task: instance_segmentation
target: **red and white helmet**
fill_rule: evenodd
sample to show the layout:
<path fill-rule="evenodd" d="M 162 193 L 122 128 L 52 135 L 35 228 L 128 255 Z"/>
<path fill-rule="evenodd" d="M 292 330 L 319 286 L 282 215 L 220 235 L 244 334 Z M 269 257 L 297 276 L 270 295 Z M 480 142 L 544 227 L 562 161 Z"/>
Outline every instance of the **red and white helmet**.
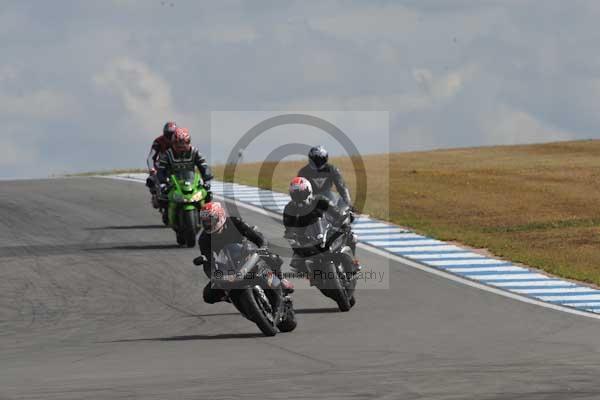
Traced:
<path fill-rule="evenodd" d="M 312 198 L 313 191 L 312 186 L 309 180 L 305 178 L 301 177 L 297 177 L 292 180 L 290 184 L 289 189 L 290 196 L 293 201 L 297 203 L 305 203 L 309 202 Z"/>
<path fill-rule="evenodd" d="M 177 152 L 185 152 L 191 150 L 191 137 L 188 128 L 183 128 L 177 127 L 174 134 L 172 138 L 172 145 L 173 149 Z"/>
<path fill-rule="evenodd" d="M 206 204 L 201 208 L 200 213 L 200 220 L 204 230 L 208 232 L 208 233 L 212 233 L 220 231 L 225 223 L 226 219 L 226 215 L 225 210 L 222 205 L 218 202 L 211 202 Z"/>

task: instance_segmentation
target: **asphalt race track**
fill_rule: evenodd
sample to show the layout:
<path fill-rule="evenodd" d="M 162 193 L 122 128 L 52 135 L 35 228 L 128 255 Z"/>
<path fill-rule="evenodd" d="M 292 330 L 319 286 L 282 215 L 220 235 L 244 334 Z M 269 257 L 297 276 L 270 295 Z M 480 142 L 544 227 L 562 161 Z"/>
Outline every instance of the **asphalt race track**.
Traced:
<path fill-rule="evenodd" d="M 205 305 L 200 292 L 207 278 L 191 261 L 199 250 L 176 248 L 173 232 L 161 226 L 159 215 L 150 207 L 146 188 L 139 183 L 92 178 L 0 182 L 0 399 L 237 399 L 241 398 L 328 399 L 600 399 L 600 321 L 531 305 L 470 287 L 386 259 L 360 249 L 359 256 L 366 265 L 390 264 L 389 290 L 363 290 L 357 293 L 357 305 L 348 313 L 338 313 L 335 304 L 312 289 L 296 291 L 295 300 L 299 323 L 296 332 L 263 338 L 256 326 L 242 318 L 230 304 Z M 282 228 L 277 220 L 239 208 L 245 218 L 262 229 L 271 241 L 281 243 Z"/>

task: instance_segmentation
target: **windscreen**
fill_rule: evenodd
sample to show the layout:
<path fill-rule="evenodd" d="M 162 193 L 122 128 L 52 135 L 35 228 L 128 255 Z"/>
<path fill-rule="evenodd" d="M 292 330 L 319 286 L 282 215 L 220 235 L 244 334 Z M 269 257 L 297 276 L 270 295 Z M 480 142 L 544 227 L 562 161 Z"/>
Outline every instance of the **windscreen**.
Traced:
<path fill-rule="evenodd" d="M 327 231 L 328 225 L 327 221 L 324 218 L 320 218 L 312 224 L 305 227 L 304 233 L 305 241 L 312 244 L 317 243 L 322 241 L 322 237 L 319 238 L 320 235 L 325 235 L 326 231 Z"/>
<path fill-rule="evenodd" d="M 175 172 L 175 175 L 178 181 L 183 184 L 186 184 L 186 182 L 189 182 L 189 184 L 193 184 L 195 177 L 195 171 L 191 170 L 182 169 Z"/>
<path fill-rule="evenodd" d="M 236 266 L 240 262 L 242 258 L 242 245 L 237 243 L 233 243 L 226 246 L 217 253 L 215 257 L 215 262 L 218 267 Z"/>

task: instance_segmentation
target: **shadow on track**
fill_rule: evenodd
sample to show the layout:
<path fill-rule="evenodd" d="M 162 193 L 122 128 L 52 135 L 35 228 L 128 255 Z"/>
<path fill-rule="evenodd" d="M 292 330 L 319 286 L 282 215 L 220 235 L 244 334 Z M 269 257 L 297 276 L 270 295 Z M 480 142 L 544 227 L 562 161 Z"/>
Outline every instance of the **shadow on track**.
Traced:
<path fill-rule="evenodd" d="M 242 315 L 238 312 L 229 312 L 225 313 L 218 313 L 200 314 L 196 314 L 190 315 L 190 318 L 201 318 L 208 317 L 227 316 L 238 316 Z"/>
<path fill-rule="evenodd" d="M 136 245 L 132 244 L 130 245 L 120 245 L 108 247 L 87 248 L 83 250 L 94 252 L 108 251 L 121 250 L 154 250 L 177 249 L 182 247 L 176 244 L 144 244 Z"/>
<path fill-rule="evenodd" d="M 340 312 L 339 308 L 336 308 L 333 307 L 329 308 L 323 308 L 303 309 L 296 309 L 295 312 L 297 314 L 314 314 L 331 313 L 335 313 Z"/>
<path fill-rule="evenodd" d="M 233 333 L 229 334 L 203 335 L 189 335 L 153 338 L 129 339 L 125 339 L 112 341 L 107 343 L 141 342 L 146 341 L 178 341 L 201 340 L 214 340 L 237 339 L 249 339 L 263 337 L 265 336 L 261 333 Z"/>
<path fill-rule="evenodd" d="M 86 228 L 84 229 L 90 231 L 105 230 L 126 230 L 149 229 L 159 229 L 168 228 L 167 226 L 163 225 L 132 225 L 130 226 L 114 226 L 92 227 Z"/>
<path fill-rule="evenodd" d="M 33 245 L 11 246 L 0 246 L 0 258 L 13 257 L 23 257 L 34 256 L 38 257 L 56 255 L 77 254 L 83 252 L 99 252 L 121 250 L 154 250 L 177 249 L 181 248 L 176 244 L 167 244 L 163 243 L 159 244 L 145 244 L 137 242 L 141 244 L 133 243 L 127 244 L 105 243 L 96 245 L 83 243 L 52 245 Z"/>

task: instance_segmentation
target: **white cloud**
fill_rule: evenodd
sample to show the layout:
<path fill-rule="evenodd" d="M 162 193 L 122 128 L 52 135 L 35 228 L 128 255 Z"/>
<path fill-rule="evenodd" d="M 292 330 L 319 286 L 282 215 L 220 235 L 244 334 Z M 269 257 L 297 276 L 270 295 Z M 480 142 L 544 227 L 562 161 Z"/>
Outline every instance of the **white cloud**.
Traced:
<path fill-rule="evenodd" d="M 423 91 L 434 100 L 442 100 L 451 98 L 458 94 L 465 84 L 475 73 L 477 69 L 474 65 L 468 65 L 457 70 L 448 72 L 437 79 L 432 72 L 426 68 L 417 68 L 413 69 L 413 75 L 414 79 Z"/>
<path fill-rule="evenodd" d="M 573 138 L 573 134 L 552 127 L 545 124 L 526 112 L 513 109 L 505 105 L 499 105 L 496 110 L 482 118 L 481 123 L 485 140 L 489 144 L 506 144 L 529 143 L 548 141 L 568 140 Z"/>
<path fill-rule="evenodd" d="M 458 95 L 468 81 L 473 77 L 477 70 L 475 66 L 470 65 L 456 70 L 448 72 L 437 77 L 429 70 L 425 68 L 417 68 L 413 70 L 413 78 L 417 86 L 417 90 L 392 93 L 379 93 L 362 95 L 344 96 L 327 95 L 307 97 L 302 99 L 298 99 L 284 104 L 279 104 L 278 108 L 289 109 L 336 110 L 376 110 L 398 112 L 408 112 L 423 111 L 450 101 Z"/>
<path fill-rule="evenodd" d="M 114 93 L 119 97 L 132 120 L 139 126 L 149 131 L 157 131 L 164 121 L 173 119 L 177 120 L 180 116 L 175 109 L 171 92 L 171 88 L 167 81 L 153 71 L 143 62 L 123 57 L 110 61 L 103 72 L 97 74 L 92 78 L 95 84 Z M 137 135 L 137 132 L 132 132 L 132 135 Z"/>
<path fill-rule="evenodd" d="M 97 86 L 107 91 L 117 98 L 122 104 L 125 114 L 119 114 L 121 119 L 114 123 L 111 129 L 115 138 L 107 137 L 104 145 L 109 146 L 116 142 L 123 144 L 128 144 L 130 149 L 122 156 L 131 159 L 130 164 L 138 166 L 143 164 L 152 139 L 160 134 L 165 121 L 175 120 L 180 126 L 188 127 L 191 133 L 193 144 L 208 156 L 210 162 L 210 155 L 205 153 L 210 147 L 210 143 L 206 143 L 208 136 L 205 132 L 208 126 L 208 116 L 206 112 L 183 112 L 176 105 L 171 86 L 167 80 L 157 73 L 151 70 L 149 66 L 138 60 L 122 57 L 110 61 L 102 72 L 95 75 L 93 80 Z"/>

